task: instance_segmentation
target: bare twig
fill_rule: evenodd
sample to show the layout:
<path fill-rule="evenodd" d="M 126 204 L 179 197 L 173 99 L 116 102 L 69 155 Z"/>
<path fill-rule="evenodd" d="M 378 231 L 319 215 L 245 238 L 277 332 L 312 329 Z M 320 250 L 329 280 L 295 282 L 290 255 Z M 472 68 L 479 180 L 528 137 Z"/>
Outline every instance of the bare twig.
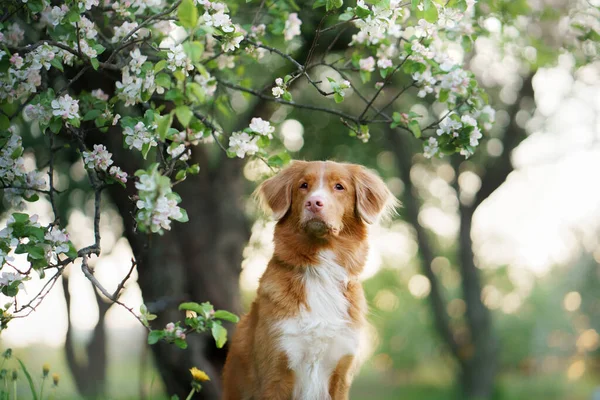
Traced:
<path fill-rule="evenodd" d="M 117 296 L 114 294 L 118 294 L 117 291 L 113 294 L 109 293 L 107 289 L 98 281 L 91 271 L 88 264 L 88 260 L 87 256 L 82 256 L 82 264 L 81 268 L 84 275 L 93 285 L 97 289 L 108 299 L 112 302 L 119 305 L 124 308 L 129 312 L 149 331 L 151 330 L 144 322 L 139 315 L 136 314 L 132 308 L 119 301 Z M 131 271 L 125 278 L 122 282 L 123 286 L 125 281 L 130 277 Z M 120 291 L 119 286 L 116 290 Z"/>
<path fill-rule="evenodd" d="M 295 102 L 273 97 L 259 92 L 252 89 L 243 87 L 226 81 L 221 80 L 217 78 L 217 81 L 224 86 L 232 89 L 244 92 L 249 93 L 264 100 L 270 101 L 282 104 L 293 106 L 297 108 L 306 109 L 317 111 L 339 116 L 343 118 L 354 122 L 358 124 L 359 122 L 357 118 L 353 116 L 343 112 L 333 109 Z"/>

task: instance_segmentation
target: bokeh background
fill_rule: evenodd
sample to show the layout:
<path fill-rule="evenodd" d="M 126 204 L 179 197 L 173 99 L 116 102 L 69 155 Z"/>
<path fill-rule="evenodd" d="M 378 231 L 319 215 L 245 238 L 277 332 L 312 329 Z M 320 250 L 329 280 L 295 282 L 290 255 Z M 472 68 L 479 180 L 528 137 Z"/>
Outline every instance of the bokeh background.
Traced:
<path fill-rule="evenodd" d="M 403 204 L 393 221 L 372 229 L 370 258 L 362 277 L 370 309 L 368 358 L 354 383 L 351 399 L 464 399 L 461 387 L 480 384 L 492 373 L 494 399 L 588 400 L 600 398 L 600 116 L 600 65 L 593 47 L 573 50 L 566 45 L 570 31 L 564 18 L 590 18 L 588 14 L 577 16 L 578 1 L 479 1 L 477 19 L 486 32 L 467 53 L 458 45 L 448 48 L 455 58 L 463 59 L 490 94 L 490 102 L 496 110 L 496 123 L 472 159 L 447 158 L 428 160 L 421 155 L 421 143 L 406 132 L 373 128 L 371 142 L 364 144 L 351 136 L 335 116 L 261 102 L 234 92 L 220 112 L 228 132 L 246 124 L 251 116 L 259 115 L 278 125 L 277 138 L 294 158 L 313 160 L 329 159 L 359 163 L 377 170 Z M 128 270 L 135 251 L 146 251 L 121 300 L 137 309 L 143 302 L 159 314 L 158 324 L 178 318 L 169 308 L 180 300 L 211 301 L 219 307 L 241 312 L 249 306 L 272 250 L 273 222 L 259 213 L 249 194 L 271 172 L 260 160 L 228 160 L 214 144 L 207 143 L 194 151 L 203 171 L 180 186 L 191 221 L 162 237 L 142 244 L 132 236 L 130 211 L 125 194 L 105 193 L 101 228 L 103 255 L 94 261 L 95 274 L 108 289 L 115 287 Z M 169 398 L 164 386 L 189 383 L 188 368 L 195 365 L 217 377 L 224 353 L 215 351 L 209 338 L 201 338 L 184 353 L 164 345 L 154 352 L 145 344 L 145 330 L 125 310 L 107 303 L 92 287 L 75 264 L 30 317 L 14 320 L 0 338 L 2 348 L 10 348 L 27 363 L 35 381 L 41 384 L 42 364 L 47 362 L 62 377 L 54 398 L 77 399 L 82 396 L 112 399 Z M 89 191 L 80 159 L 64 157 L 57 171 L 57 188 L 62 191 L 60 206 L 73 240 L 78 248 L 92 241 L 93 194 Z M 291 67 L 275 56 L 267 56 L 257 64 L 244 66 L 254 73 L 256 88 L 284 74 Z M 444 111 L 409 92 L 394 104 L 394 111 L 417 111 L 426 123 L 437 119 Z M 295 100 L 315 104 L 331 103 L 300 83 L 292 91 Z M 43 151 L 39 132 L 24 125 L 25 144 Z M 49 223 L 51 205 L 41 200 L 28 210 Z M 307 11 L 300 13 L 307 42 L 318 19 Z M 410 79 L 405 75 L 384 92 L 382 104 Z M 361 110 L 360 102 L 350 93 L 342 106 L 348 110 Z M 318 80 L 340 76 L 326 67 L 313 70 Z M 22 300 L 38 292 L 44 280 L 31 282 Z M 98 138 L 111 146 L 117 160 L 120 139 Z M 44 157 L 30 153 L 27 162 L 41 164 Z M 131 173 L 139 160 L 131 160 L 123 169 Z M 112 84 L 93 81 L 110 93 Z M 300 45 L 295 50 L 301 59 L 305 48 Z"/>

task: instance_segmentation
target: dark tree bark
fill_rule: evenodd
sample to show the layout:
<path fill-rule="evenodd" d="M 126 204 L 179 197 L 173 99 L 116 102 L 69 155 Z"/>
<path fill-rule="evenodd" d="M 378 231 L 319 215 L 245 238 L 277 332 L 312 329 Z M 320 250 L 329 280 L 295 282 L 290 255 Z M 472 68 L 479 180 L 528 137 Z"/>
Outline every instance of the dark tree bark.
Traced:
<path fill-rule="evenodd" d="M 504 150 L 503 154 L 489 163 L 485 163 L 481 175 L 482 185 L 471 204 L 459 203 L 460 222 L 458 248 L 459 271 L 461 276 L 463 298 L 466 304 L 466 320 L 469 332 L 468 338 L 457 341 L 450 325 L 441 285 L 431 266 L 436 251 L 430 240 L 430 235 L 418 220 L 421 205 L 410 177 L 413 155 L 408 138 L 401 133 L 388 129 L 387 136 L 395 153 L 400 176 L 406 186 L 403 200 L 405 220 L 414 228 L 419 249 L 418 253 L 423 274 L 429 279 L 431 286 L 429 300 L 436 328 L 459 366 L 459 380 L 465 399 L 491 399 L 493 394 L 498 362 L 498 341 L 493 328 L 491 313 L 483 303 L 481 296 L 482 285 L 479 270 L 475 264 L 471 234 L 473 216 L 478 206 L 502 184 L 513 169 L 511 158 L 512 151 L 526 136 L 526 131 L 518 125 L 515 118 L 522 100 L 527 97 L 533 97 L 532 74 L 525 79 L 517 100 L 508 110 L 510 121 L 502 139 Z M 460 169 L 460 160 L 452 163 L 457 177 Z M 455 185 L 457 197 L 459 188 Z"/>
<path fill-rule="evenodd" d="M 163 327 L 169 322 L 183 319 L 181 312 L 177 311 L 178 304 L 183 301 L 209 301 L 218 309 L 226 309 L 239 314 L 240 308 L 239 279 L 243 249 L 249 237 L 249 226 L 243 211 L 244 183 L 242 173 L 242 160 L 232 160 L 222 157 L 210 166 L 205 148 L 194 148 L 193 162 L 201 163 L 201 172 L 177 186 L 176 190 L 183 199 L 182 205 L 187 211 L 191 221 L 184 224 L 172 223 L 172 230 L 163 235 L 146 236 L 135 231 L 132 197 L 135 193 L 134 185 L 128 185 L 127 194 L 121 188 L 111 192 L 112 198 L 124 219 L 125 234 L 131 245 L 138 264 L 139 282 L 145 303 L 151 311 L 159 316 L 153 323 L 157 328 Z M 216 349 L 211 335 L 189 335 L 188 340 L 189 349 L 181 350 L 163 342 L 152 346 L 160 373 L 170 394 L 178 394 L 182 399 L 189 393 L 191 378 L 189 370 L 193 365 L 206 371 L 212 380 L 203 384 L 203 391 L 194 398 L 216 399 L 221 396 L 220 374 L 226 355 L 226 349 Z M 135 172 L 137 162 L 121 147 L 120 136 L 106 144 L 127 172 Z"/>
<path fill-rule="evenodd" d="M 99 319 L 91 335 L 90 340 L 85 347 L 85 363 L 76 358 L 75 344 L 73 338 L 73 327 L 70 317 L 70 311 L 71 299 L 68 286 L 70 280 L 63 274 L 63 291 L 67 306 L 68 324 L 68 328 L 65 345 L 65 351 L 68 365 L 74 380 L 77 389 L 80 394 L 87 399 L 104 398 L 105 392 L 107 358 L 106 347 L 106 332 L 104 323 L 106 314 L 111 304 L 104 301 L 98 293 L 93 288 L 99 313 Z"/>

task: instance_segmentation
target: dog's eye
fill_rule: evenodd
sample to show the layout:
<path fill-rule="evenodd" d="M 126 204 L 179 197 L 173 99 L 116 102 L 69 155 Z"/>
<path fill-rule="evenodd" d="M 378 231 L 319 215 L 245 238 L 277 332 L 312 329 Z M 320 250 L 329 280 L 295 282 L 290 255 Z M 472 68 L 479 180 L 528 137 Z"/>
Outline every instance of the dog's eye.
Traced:
<path fill-rule="evenodd" d="M 305 182 L 300 185 L 300 189 L 306 189 L 308 188 L 308 184 Z"/>
<path fill-rule="evenodd" d="M 344 188 L 341 184 L 337 183 L 334 187 L 336 190 L 340 191 L 344 190 Z"/>

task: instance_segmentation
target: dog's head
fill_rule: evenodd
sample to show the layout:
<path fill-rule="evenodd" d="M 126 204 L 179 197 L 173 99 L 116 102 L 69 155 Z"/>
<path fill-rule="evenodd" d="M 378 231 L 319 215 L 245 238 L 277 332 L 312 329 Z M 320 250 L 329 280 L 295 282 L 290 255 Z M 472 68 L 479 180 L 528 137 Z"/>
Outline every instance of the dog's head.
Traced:
<path fill-rule="evenodd" d="M 325 239 L 343 234 L 345 229 L 350 229 L 357 224 L 372 224 L 383 214 L 391 212 L 396 204 L 396 200 L 381 179 L 372 172 L 359 165 L 331 162 L 316 162 L 294 161 L 286 168 L 260 185 L 257 192 L 263 204 L 271 210 L 279 223 L 287 224 L 297 231 L 316 238 Z"/>

